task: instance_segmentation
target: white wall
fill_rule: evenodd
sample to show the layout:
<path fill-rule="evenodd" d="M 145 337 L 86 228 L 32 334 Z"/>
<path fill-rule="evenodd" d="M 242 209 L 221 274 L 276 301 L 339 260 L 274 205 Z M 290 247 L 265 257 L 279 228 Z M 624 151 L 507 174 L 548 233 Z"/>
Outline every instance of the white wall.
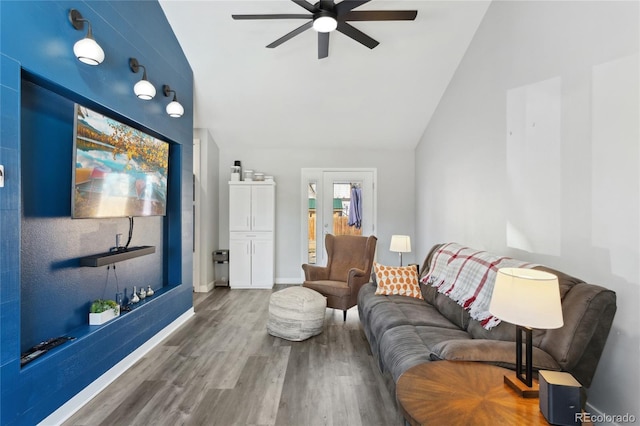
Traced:
<path fill-rule="evenodd" d="M 640 213 L 639 85 L 638 80 L 639 11 L 637 2 L 493 2 L 489 9 L 423 137 L 416 151 L 416 184 L 418 252 L 425 252 L 433 243 L 453 241 L 547 265 L 614 290 L 618 298 L 618 312 L 589 393 L 590 408 L 610 415 L 631 413 L 640 418 L 637 402 L 640 374 L 640 313 L 639 307 Z"/>
<path fill-rule="evenodd" d="M 377 168 L 378 224 L 376 235 L 378 239 L 377 259 L 381 262 L 395 265 L 398 261 L 397 254 L 388 251 L 391 235 L 395 233 L 414 235 L 415 186 L 414 177 L 414 152 L 410 150 L 339 150 L 250 149 L 220 149 L 220 245 L 223 249 L 228 243 L 228 184 L 230 167 L 236 159 L 241 161 L 243 170 L 250 169 L 274 176 L 276 183 L 276 264 L 275 268 L 276 282 L 301 282 L 301 219 L 302 204 L 301 193 L 301 168 L 323 168 Z M 424 254 L 414 252 L 403 255 L 403 261 L 407 263 L 413 262 L 416 257 L 420 259 Z"/>
<path fill-rule="evenodd" d="M 199 192 L 201 201 L 200 208 L 201 218 L 200 223 L 201 251 L 200 255 L 201 281 L 199 288 L 203 291 L 213 289 L 214 275 L 214 266 L 212 260 L 212 252 L 220 248 L 218 244 L 219 201 L 219 150 L 217 145 L 207 129 L 194 129 L 194 138 L 200 139 L 201 152 L 200 187 L 195 189 Z"/>

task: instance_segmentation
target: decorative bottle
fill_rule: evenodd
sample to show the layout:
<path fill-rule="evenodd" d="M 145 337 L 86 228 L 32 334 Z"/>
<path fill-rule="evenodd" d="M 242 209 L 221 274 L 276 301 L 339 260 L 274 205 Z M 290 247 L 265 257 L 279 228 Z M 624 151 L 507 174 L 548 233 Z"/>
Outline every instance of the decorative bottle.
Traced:
<path fill-rule="evenodd" d="M 154 295 L 154 291 L 151 287 L 150 285 L 149 285 L 146 292 L 147 297 L 150 297 Z"/>
<path fill-rule="evenodd" d="M 134 285 L 132 295 L 130 301 L 131 304 L 134 304 L 139 302 L 140 300 L 137 294 L 136 288 Z"/>
<path fill-rule="evenodd" d="M 139 297 L 141 300 L 146 298 L 146 292 L 144 288 L 143 286 L 139 292 Z"/>

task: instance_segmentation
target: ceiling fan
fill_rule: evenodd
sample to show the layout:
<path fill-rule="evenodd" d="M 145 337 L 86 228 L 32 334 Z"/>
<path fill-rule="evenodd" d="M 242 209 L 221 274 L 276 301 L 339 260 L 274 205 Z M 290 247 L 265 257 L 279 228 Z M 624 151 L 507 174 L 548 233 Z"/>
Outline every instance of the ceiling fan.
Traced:
<path fill-rule="evenodd" d="M 318 59 L 328 58 L 329 44 L 329 36 L 332 30 L 336 30 L 371 49 L 375 48 L 380 43 L 348 23 L 346 21 L 379 21 L 402 20 L 414 20 L 418 14 L 416 10 L 405 11 L 391 10 L 357 11 L 352 10 L 371 0 L 344 0 L 337 3 L 333 0 L 321 0 L 314 5 L 304 0 L 291 0 L 312 14 L 268 14 L 232 15 L 232 19 L 241 20 L 284 19 L 310 19 L 309 21 L 266 46 L 268 48 L 274 48 L 296 36 L 310 28 L 314 28 L 318 33 Z"/>

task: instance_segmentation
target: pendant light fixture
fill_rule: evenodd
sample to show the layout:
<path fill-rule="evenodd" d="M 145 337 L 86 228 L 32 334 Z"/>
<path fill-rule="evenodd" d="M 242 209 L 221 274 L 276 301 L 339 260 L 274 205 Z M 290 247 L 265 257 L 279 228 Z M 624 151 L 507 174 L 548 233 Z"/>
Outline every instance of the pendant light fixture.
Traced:
<path fill-rule="evenodd" d="M 150 100 L 154 98 L 156 94 L 156 90 L 154 86 L 148 81 L 146 72 L 146 68 L 138 62 L 136 58 L 130 58 L 129 63 L 130 68 L 134 74 L 138 72 L 141 67 L 143 71 L 142 79 L 137 82 L 134 86 L 134 92 L 139 99 L 146 100 Z"/>
<path fill-rule="evenodd" d="M 80 12 L 75 9 L 70 9 L 69 14 L 69 19 L 73 27 L 77 30 L 83 30 L 85 21 L 87 23 L 88 29 L 86 37 L 78 41 L 74 45 L 73 50 L 76 57 L 83 63 L 91 65 L 97 65 L 104 61 L 105 55 L 103 50 L 93 37 L 91 23 L 86 19 L 84 19 Z"/>
<path fill-rule="evenodd" d="M 163 93 L 165 97 L 169 97 L 172 92 L 173 94 L 173 100 L 166 107 L 166 112 L 170 117 L 177 118 L 181 117 L 184 113 L 184 109 L 182 105 L 177 101 L 177 96 L 175 90 L 172 90 L 169 85 L 163 85 Z"/>

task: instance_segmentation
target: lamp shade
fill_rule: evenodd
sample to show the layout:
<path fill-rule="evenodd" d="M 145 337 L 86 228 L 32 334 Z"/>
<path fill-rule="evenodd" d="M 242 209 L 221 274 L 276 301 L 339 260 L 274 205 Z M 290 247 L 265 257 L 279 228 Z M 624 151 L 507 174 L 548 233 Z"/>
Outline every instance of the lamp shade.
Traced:
<path fill-rule="evenodd" d="M 531 328 L 546 329 L 559 328 L 563 326 L 563 320 L 558 279 L 555 275 L 540 270 L 521 268 L 500 268 L 497 273 L 489 308 L 490 313 L 500 319 L 517 325 Z"/>
<path fill-rule="evenodd" d="M 99 45 L 93 38 L 87 37 L 77 41 L 74 45 L 73 50 L 76 57 L 82 62 L 86 64 L 93 65 L 97 65 L 104 61 L 105 55 L 103 49 Z"/>
<path fill-rule="evenodd" d="M 171 102 L 166 106 L 166 111 L 169 116 L 174 118 L 178 118 L 182 116 L 184 113 L 184 109 L 182 105 L 178 102 L 175 100 Z"/>
<path fill-rule="evenodd" d="M 392 235 L 390 247 L 390 251 L 404 253 L 411 252 L 411 248 L 410 237 L 405 235 Z"/>
<path fill-rule="evenodd" d="M 147 79 L 143 79 L 139 81 L 134 85 L 134 92 L 138 98 L 145 100 L 151 100 L 156 94 L 156 89 Z"/>

